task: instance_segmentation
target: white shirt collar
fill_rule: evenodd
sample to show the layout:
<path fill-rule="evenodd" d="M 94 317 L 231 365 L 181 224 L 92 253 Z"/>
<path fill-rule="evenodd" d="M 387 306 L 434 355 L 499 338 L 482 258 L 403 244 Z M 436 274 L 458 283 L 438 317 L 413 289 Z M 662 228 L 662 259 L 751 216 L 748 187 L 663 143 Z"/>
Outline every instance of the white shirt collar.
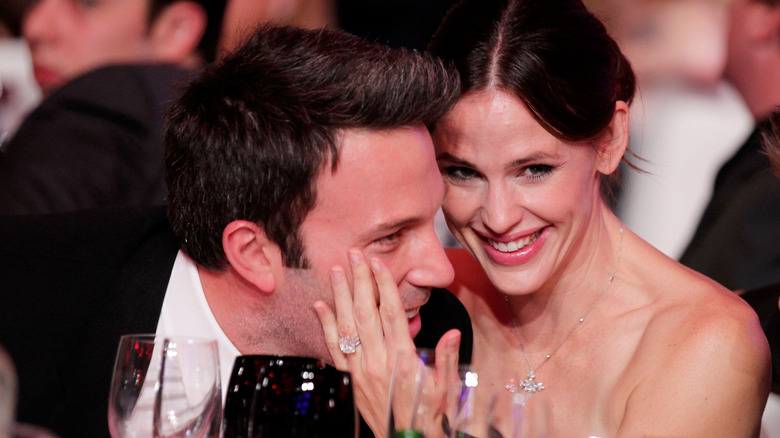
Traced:
<path fill-rule="evenodd" d="M 223 402 L 227 391 L 230 377 L 235 358 L 241 354 L 224 333 L 213 315 L 206 299 L 199 275 L 197 265 L 180 250 L 175 260 L 164 300 L 156 334 L 166 336 L 183 336 L 215 339 L 218 344 Z"/>

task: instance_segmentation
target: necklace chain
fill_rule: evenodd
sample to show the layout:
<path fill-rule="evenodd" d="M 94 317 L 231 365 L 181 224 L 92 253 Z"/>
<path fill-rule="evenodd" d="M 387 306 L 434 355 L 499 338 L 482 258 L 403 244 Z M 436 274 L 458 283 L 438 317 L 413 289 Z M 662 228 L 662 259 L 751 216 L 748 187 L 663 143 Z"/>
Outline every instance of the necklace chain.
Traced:
<path fill-rule="evenodd" d="M 584 314 L 580 317 L 572 328 L 559 344 L 549 353 L 544 358 L 540 364 L 536 367 L 532 367 L 529 359 L 525 351 L 525 348 L 509 304 L 509 296 L 505 295 L 505 300 L 509 310 L 514 332 L 517 337 L 520 344 L 520 348 L 529 370 L 526 380 L 518 383 L 513 379 L 509 381 L 505 387 L 509 392 L 516 392 L 522 389 L 529 393 L 539 392 L 545 388 L 542 382 L 536 380 L 535 372 L 542 368 L 553 355 L 569 338 L 574 332 L 585 320 L 598 303 L 609 288 L 617 272 L 622 252 L 623 238 L 623 226 L 619 227 L 620 235 L 620 242 L 615 264 L 612 274 L 610 275 L 604 288 Z"/>

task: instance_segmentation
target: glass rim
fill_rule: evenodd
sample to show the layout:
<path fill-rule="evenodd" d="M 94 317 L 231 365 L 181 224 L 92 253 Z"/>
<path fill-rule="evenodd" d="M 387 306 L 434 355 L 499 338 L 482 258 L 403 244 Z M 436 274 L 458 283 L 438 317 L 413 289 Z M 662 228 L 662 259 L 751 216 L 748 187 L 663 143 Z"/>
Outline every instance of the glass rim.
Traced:
<path fill-rule="evenodd" d="M 125 334 L 120 336 L 120 343 L 132 339 L 134 339 L 146 342 L 155 343 L 159 342 L 164 343 L 166 340 L 180 342 L 184 342 L 187 344 L 211 344 L 209 343 L 217 344 L 217 340 L 212 338 L 207 338 L 185 335 L 161 335 L 149 333 L 133 333 L 131 334 Z"/>

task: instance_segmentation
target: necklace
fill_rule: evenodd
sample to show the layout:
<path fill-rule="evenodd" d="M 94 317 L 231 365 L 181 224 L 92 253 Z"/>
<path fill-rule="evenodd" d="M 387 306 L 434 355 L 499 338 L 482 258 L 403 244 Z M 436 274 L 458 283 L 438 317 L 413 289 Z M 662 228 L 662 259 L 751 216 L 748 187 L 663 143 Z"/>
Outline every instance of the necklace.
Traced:
<path fill-rule="evenodd" d="M 533 393 L 541 391 L 546 388 L 541 381 L 536 380 L 535 372 L 539 370 L 568 339 L 574 332 L 584 321 L 598 303 L 610 286 L 618 269 L 622 251 L 623 237 L 623 228 L 621 225 L 620 230 L 620 240 L 618 253 L 613 271 L 608 279 L 604 288 L 584 314 L 580 317 L 572 328 L 559 344 L 547 355 L 537 367 L 532 367 L 529 359 L 525 351 L 524 345 L 509 305 L 509 297 L 505 295 L 505 300 L 509 311 L 515 334 L 520 342 L 520 348 L 529 370 L 526 376 L 527 378 L 519 383 L 512 379 L 505 385 L 506 390 L 513 393 L 522 390 L 529 393 Z"/>

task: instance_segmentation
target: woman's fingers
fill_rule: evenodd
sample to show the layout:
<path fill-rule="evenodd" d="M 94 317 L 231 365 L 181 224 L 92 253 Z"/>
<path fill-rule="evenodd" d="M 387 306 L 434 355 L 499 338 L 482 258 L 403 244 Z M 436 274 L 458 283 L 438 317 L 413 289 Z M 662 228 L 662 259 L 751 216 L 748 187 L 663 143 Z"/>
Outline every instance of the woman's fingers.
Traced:
<path fill-rule="evenodd" d="M 455 329 L 450 329 L 438 340 L 435 350 L 435 365 L 437 370 L 440 374 L 453 371 L 457 374 L 459 359 L 459 351 L 461 336 L 460 330 Z"/>
<path fill-rule="evenodd" d="M 409 333 L 409 325 L 406 316 L 406 312 L 392 274 L 382 260 L 378 258 L 370 258 L 370 265 L 379 293 L 379 314 L 388 350 L 388 360 L 393 362 L 396 351 L 415 349 L 413 341 Z"/>
<path fill-rule="evenodd" d="M 457 409 L 457 403 L 461 388 L 461 382 L 459 372 L 459 347 L 461 336 L 460 331 L 455 328 L 446 332 L 437 343 L 435 351 L 435 365 L 437 377 L 438 388 L 442 393 L 442 399 L 445 400 L 444 407 L 445 414 L 450 420 L 454 420 Z"/>
<path fill-rule="evenodd" d="M 348 336 L 355 337 L 359 335 L 353 316 L 353 296 L 346 278 L 344 270 L 341 266 L 333 266 L 330 271 L 331 283 L 335 306 L 335 311 L 337 319 L 337 330 L 339 337 L 344 336 Z"/>
<path fill-rule="evenodd" d="M 353 276 L 353 314 L 354 322 L 361 339 L 361 344 L 366 351 L 364 353 L 376 360 L 378 355 L 383 358 L 385 345 L 384 338 L 384 333 L 377 306 L 376 284 L 370 268 L 361 251 L 354 249 L 350 249 L 348 254 Z"/>
<path fill-rule="evenodd" d="M 333 364 L 336 368 L 342 371 L 348 371 L 347 366 L 346 358 L 340 350 L 338 343 L 339 334 L 335 315 L 328 305 L 324 302 L 319 300 L 314 303 L 314 307 L 322 326 L 326 345 L 331 356 Z"/>

